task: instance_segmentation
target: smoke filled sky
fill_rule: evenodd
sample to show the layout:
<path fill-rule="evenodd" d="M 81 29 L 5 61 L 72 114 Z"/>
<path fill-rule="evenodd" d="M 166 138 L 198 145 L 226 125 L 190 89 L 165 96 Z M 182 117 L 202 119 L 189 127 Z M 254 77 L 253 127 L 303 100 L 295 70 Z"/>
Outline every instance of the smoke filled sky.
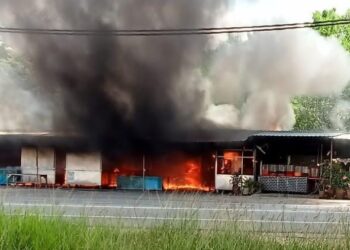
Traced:
<path fill-rule="evenodd" d="M 350 2 L 346 0 L 320 0 L 314 1 L 292 0 L 286 0 L 282 1 L 276 0 L 250 0 L 248 1 L 241 0 L 237 1 L 231 1 L 231 10 L 230 14 L 232 19 L 239 20 L 243 23 L 250 24 L 248 23 L 262 22 L 269 23 L 274 21 L 274 19 L 282 19 L 293 22 L 297 22 L 312 21 L 312 13 L 316 11 L 323 11 L 321 10 L 336 8 L 339 14 L 343 14 L 346 10 L 350 8 Z"/>
<path fill-rule="evenodd" d="M 47 130 L 74 130 L 86 134 L 100 145 L 117 141 L 122 143 L 141 138 L 165 138 L 189 134 L 199 130 L 207 131 L 223 128 L 272 129 L 291 129 L 295 121 L 290 101 L 296 95 L 326 95 L 330 93 L 340 93 L 350 80 L 350 57 L 335 39 L 322 37 L 313 30 L 304 30 L 258 33 L 239 35 L 162 37 L 96 37 L 46 36 L 3 34 L 1 39 L 29 62 L 32 75 L 26 86 L 0 71 L 0 88 L 10 89 L 13 96 L 19 95 L 13 109 L 7 109 L 8 114 L 22 118 L 13 123 L 0 123 L 2 129 L 42 128 L 45 124 Z M 313 4 L 299 1 L 275 1 L 149 0 L 145 1 L 131 0 L 120 1 L 104 0 L 59 0 L 55 1 L 1 0 L 0 5 L 0 25 L 10 27 L 51 28 L 62 29 L 93 29 L 104 30 L 120 28 L 140 29 L 232 26 L 302 21 L 310 21 L 314 11 L 334 7 L 344 12 L 347 8 L 345 1 L 317 1 Z M 0 100 L 2 107 L 10 107 L 8 98 Z"/>

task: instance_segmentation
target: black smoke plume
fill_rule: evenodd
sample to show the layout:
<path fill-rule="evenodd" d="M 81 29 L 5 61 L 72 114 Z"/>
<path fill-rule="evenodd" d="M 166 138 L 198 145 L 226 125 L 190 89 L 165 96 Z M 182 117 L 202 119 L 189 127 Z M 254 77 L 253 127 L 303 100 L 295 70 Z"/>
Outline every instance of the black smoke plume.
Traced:
<path fill-rule="evenodd" d="M 151 139 L 165 140 L 189 135 L 195 131 L 207 129 L 214 125 L 204 119 L 205 95 L 205 85 L 200 68 L 208 41 L 207 36 L 149 37 L 75 36 L 37 35 L 21 35 L 10 36 L 22 49 L 31 62 L 45 100 L 55 104 L 53 125 L 55 131 L 75 131 L 87 137 L 98 146 L 125 145 L 138 140 Z M 43 1 L 13 0 L 1 0 L 0 7 L 4 25 L 26 28 L 87 29 L 101 30 L 120 29 L 182 28 L 215 26 L 215 19 L 226 6 L 225 1 L 200 0 L 123 0 L 119 1 L 67 0 Z"/>

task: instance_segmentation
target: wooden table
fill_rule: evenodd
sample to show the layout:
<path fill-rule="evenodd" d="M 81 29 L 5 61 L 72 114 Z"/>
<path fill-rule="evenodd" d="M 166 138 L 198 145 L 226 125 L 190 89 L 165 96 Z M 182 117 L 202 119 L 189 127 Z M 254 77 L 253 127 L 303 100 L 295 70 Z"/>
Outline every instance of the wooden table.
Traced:
<path fill-rule="evenodd" d="M 7 185 L 9 185 L 9 182 L 10 178 L 16 177 L 16 176 L 20 177 L 27 176 L 35 176 L 37 177 L 37 181 L 40 182 L 37 184 L 42 184 L 41 179 L 43 178 L 45 179 L 45 183 L 46 187 L 48 183 L 47 177 L 47 174 L 8 174 L 7 177 Z"/>

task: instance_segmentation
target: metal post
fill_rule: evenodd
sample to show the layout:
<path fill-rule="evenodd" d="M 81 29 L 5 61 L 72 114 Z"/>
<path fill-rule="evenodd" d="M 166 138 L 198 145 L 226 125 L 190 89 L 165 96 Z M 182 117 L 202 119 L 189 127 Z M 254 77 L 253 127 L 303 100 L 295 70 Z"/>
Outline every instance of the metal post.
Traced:
<path fill-rule="evenodd" d="M 215 165 L 214 169 L 215 173 L 214 174 L 214 185 L 215 191 L 217 191 L 216 186 L 217 188 L 217 182 L 216 178 L 217 179 L 218 163 L 218 153 L 216 150 L 215 155 Z"/>
<path fill-rule="evenodd" d="M 244 148 L 243 146 L 241 157 L 242 157 L 241 160 L 241 175 L 243 175 L 243 167 L 244 153 Z"/>
<path fill-rule="evenodd" d="M 333 141 L 331 138 L 330 153 L 330 186 L 332 183 L 332 169 L 333 153 Z"/>
<path fill-rule="evenodd" d="M 320 172 L 319 176 L 321 179 L 323 172 L 323 144 L 321 144 L 320 153 Z"/>
<path fill-rule="evenodd" d="M 143 191 L 145 191 L 145 170 L 146 172 L 145 165 L 145 154 L 143 154 L 143 160 L 142 164 L 143 170 Z"/>
<path fill-rule="evenodd" d="M 241 195 L 243 192 L 243 167 L 244 163 L 243 165 L 244 155 L 244 146 L 242 150 L 242 154 L 241 157 L 242 155 L 241 164 L 241 180 L 240 178 L 241 182 Z"/>
<path fill-rule="evenodd" d="M 253 171 L 254 179 L 256 182 L 257 178 L 256 163 L 256 148 L 254 148 L 253 153 Z"/>
<path fill-rule="evenodd" d="M 38 162 L 38 149 L 36 146 L 36 175 L 37 179 L 36 177 L 37 181 L 37 184 L 39 184 L 39 177 Z"/>

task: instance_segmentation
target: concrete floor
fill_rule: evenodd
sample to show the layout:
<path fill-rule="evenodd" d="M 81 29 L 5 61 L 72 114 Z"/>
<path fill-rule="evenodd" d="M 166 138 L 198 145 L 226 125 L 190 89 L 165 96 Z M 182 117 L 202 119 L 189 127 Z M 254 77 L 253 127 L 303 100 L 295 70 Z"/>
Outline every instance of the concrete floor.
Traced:
<path fill-rule="evenodd" d="M 33 212 L 48 216 L 61 216 L 69 218 L 78 218 L 82 216 L 88 217 L 91 222 L 102 223 L 106 225 L 118 223 L 122 223 L 126 226 L 148 226 L 157 225 L 165 221 L 180 221 L 185 218 L 197 221 L 202 228 L 225 226 L 234 224 L 245 230 L 256 230 L 268 232 L 295 232 L 299 233 L 306 232 L 312 233 L 329 232 L 344 232 L 344 227 L 348 228 L 350 216 L 350 201 L 342 200 L 321 200 L 311 196 L 274 194 L 257 194 L 245 197 L 222 194 L 202 193 L 178 193 L 123 191 L 107 190 L 78 190 L 44 189 L 0 188 L 0 203 L 7 213 Z"/>

